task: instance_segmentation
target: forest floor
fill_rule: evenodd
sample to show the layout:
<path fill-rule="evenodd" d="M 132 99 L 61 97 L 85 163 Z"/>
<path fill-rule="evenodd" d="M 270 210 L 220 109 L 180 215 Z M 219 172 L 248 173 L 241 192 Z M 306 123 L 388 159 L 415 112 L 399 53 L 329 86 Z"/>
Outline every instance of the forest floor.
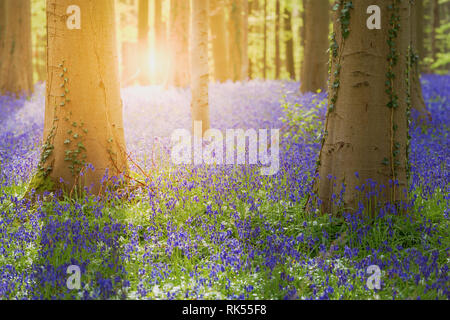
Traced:
<path fill-rule="evenodd" d="M 0 274 L 0 299 L 254 299 L 449 299 L 449 172 L 450 76 L 427 75 L 422 78 L 425 98 L 433 119 L 427 126 L 411 125 L 411 184 L 410 189 L 411 207 L 407 216 L 397 216 L 386 210 L 374 219 L 363 218 L 363 207 L 358 214 L 336 217 L 309 215 L 302 209 L 311 190 L 311 179 L 319 151 L 318 136 L 326 110 L 325 93 L 298 95 L 298 83 L 278 81 L 251 81 L 245 84 L 231 83 L 211 85 L 210 94 L 212 127 L 223 130 L 229 128 L 291 128 L 290 132 L 283 131 L 280 153 L 280 171 L 272 176 L 259 175 L 258 166 L 174 166 L 169 164 L 170 135 L 176 128 L 190 128 L 189 90 L 135 87 L 123 89 L 125 132 L 135 178 L 147 186 L 131 188 L 125 192 L 111 192 L 103 197 L 84 194 L 56 199 L 50 195 L 33 202 L 22 197 L 39 159 L 45 106 L 44 86 L 39 84 L 30 100 L 14 100 L 0 96 Z M 81 290 L 71 290 L 66 286 L 68 265 L 81 267 Z M 381 289 L 370 289 L 368 268 L 371 264 L 380 267 Z"/>

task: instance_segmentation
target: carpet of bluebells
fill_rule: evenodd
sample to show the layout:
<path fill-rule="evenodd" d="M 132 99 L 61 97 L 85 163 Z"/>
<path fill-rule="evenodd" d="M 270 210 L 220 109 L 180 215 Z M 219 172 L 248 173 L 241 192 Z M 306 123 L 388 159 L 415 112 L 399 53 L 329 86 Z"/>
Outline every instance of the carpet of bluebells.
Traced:
<path fill-rule="evenodd" d="M 303 209 L 309 194 L 319 148 L 317 134 L 326 112 L 326 93 L 299 95 L 298 83 L 278 81 L 252 81 L 245 83 L 210 84 L 211 126 L 218 129 L 235 128 L 291 128 L 283 134 L 280 152 L 280 171 L 274 176 L 261 176 L 256 166 L 175 166 L 168 163 L 171 132 L 177 128 L 190 128 L 190 90 L 173 89 L 165 90 L 160 87 L 131 87 L 122 90 L 127 147 L 133 161 L 131 165 L 136 182 L 125 189 L 110 191 L 101 196 L 84 193 L 71 198 L 63 195 L 46 194 L 32 201 L 23 196 L 39 159 L 44 119 L 45 89 L 42 84 L 36 86 L 35 94 L 29 99 L 0 98 L 0 299 L 449 299 L 449 172 L 450 76 L 427 75 L 422 78 L 425 98 L 433 120 L 425 126 L 411 124 L 411 201 L 408 215 L 395 215 L 390 208 L 381 210 L 376 218 L 364 218 L 364 207 L 356 214 L 343 214 L 337 217 L 308 214 Z M 66 286 L 68 265 L 78 265 L 81 269 L 81 289 L 72 291 Z M 367 282 L 370 275 L 367 270 L 370 265 L 378 265 L 381 270 L 381 289 L 369 289 Z M 308 117 L 294 129 L 288 115 L 293 110 Z"/>

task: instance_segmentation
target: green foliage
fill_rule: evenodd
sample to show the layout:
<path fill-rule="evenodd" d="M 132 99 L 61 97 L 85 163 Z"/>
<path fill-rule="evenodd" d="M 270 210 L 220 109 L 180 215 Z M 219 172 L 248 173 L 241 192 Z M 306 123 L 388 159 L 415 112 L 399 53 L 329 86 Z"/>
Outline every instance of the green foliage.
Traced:
<path fill-rule="evenodd" d="M 281 106 L 285 114 L 281 119 L 284 125 L 284 137 L 297 144 L 301 139 L 305 141 L 311 141 L 315 143 L 320 142 L 321 135 L 320 135 L 323 125 L 323 118 L 321 110 L 323 110 L 327 103 L 326 99 L 320 98 L 317 94 L 313 98 L 312 103 L 313 107 L 306 108 L 302 105 L 297 103 L 293 104 L 286 102 Z"/>

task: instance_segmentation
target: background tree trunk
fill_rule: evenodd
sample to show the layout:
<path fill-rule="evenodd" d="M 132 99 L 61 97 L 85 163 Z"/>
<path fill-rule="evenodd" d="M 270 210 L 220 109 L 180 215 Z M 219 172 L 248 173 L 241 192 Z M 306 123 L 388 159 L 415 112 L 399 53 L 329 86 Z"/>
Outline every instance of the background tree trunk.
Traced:
<path fill-rule="evenodd" d="M 10 94 L 17 97 L 23 94 L 30 96 L 33 90 L 32 74 L 33 70 L 32 61 L 31 15 L 31 7 L 30 0 L 13 1 L 3 0 L 1 3 L 0 15 L 4 15 L 1 19 L 0 26 L 4 32 L 2 36 L 0 32 L 0 94 Z"/>
<path fill-rule="evenodd" d="M 81 29 L 69 30 L 66 26 L 66 19 L 60 19 L 66 15 L 67 6 L 74 4 L 72 0 L 47 0 L 48 67 L 44 135 L 44 145 L 36 179 L 32 184 L 37 189 L 47 186 L 42 181 L 48 178 L 55 184 L 59 184 L 62 178 L 66 187 L 70 191 L 74 185 L 93 187 L 93 192 L 100 190 L 101 181 L 107 170 L 111 176 L 127 172 L 127 162 L 122 115 L 122 103 L 120 95 L 115 27 L 114 0 L 78 0 L 77 4 L 81 10 Z M 87 170 L 82 178 L 77 174 L 89 163 L 95 167 L 95 171 Z"/>
<path fill-rule="evenodd" d="M 437 30 L 440 26 L 439 2 L 439 1 L 440 0 L 432 0 L 433 10 L 433 15 L 432 36 L 432 55 L 433 61 L 436 61 L 438 49 L 437 46 Z"/>
<path fill-rule="evenodd" d="M 242 4 L 241 0 L 230 0 L 229 15 L 228 27 L 229 45 L 229 58 L 230 76 L 233 81 L 238 81 L 242 80 Z"/>
<path fill-rule="evenodd" d="M 242 0 L 242 40 L 242 57 L 241 62 L 242 60 L 242 66 L 241 77 L 244 81 L 248 80 L 249 69 L 248 58 L 249 60 L 248 51 L 248 28 L 249 24 L 248 23 L 249 5 L 248 0 Z"/>
<path fill-rule="evenodd" d="M 202 121 L 202 134 L 210 128 L 210 121 L 208 97 L 209 72 L 208 67 L 208 0 L 193 0 L 192 21 L 192 40 L 191 63 L 192 85 L 192 96 L 191 109 L 193 125 L 195 121 Z"/>
<path fill-rule="evenodd" d="M 225 10 L 225 5 L 223 0 L 210 0 L 210 26 L 212 38 L 213 55 L 214 63 L 214 77 L 215 81 L 224 82 L 229 79 L 228 74 L 228 70 L 229 70 L 227 54 L 228 50 L 227 41 L 226 27 Z"/>
<path fill-rule="evenodd" d="M 138 9 L 138 32 L 139 54 L 140 66 L 139 81 L 141 85 L 150 85 L 150 66 L 149 62 L 150 58 L 149 45 L 149 0 L 139 0 Z"/>
<path fill-rule="evenodd" d="M 275 22 L 275 79 L 279 79 L 280 77 L 280 69 L 281 65 L 280 60 L 280 20 L 281 16 L 280 9 L 280 0 L 276 0 Z"/>
<path fill-rule="evenodd" d="M 266 79 L 267 77 L 267 0 L 264 0 L 264 10 L 263 29 L 263 35 L 264 39 L 263 48 L 263 79 Z"/>
<path fill-rule="evenodd" d="M 301 85 L 300 89 L 302 93 L 309 92 L 314 92 L 320 89 L 326 88 L 327 76 L 327 69 L 328 56 L 327 52 L 329 45 L 328 39 L 329 21 L 329 15 L 330 5 L 328 0 L 306 0 L 306 13 L 307 17 L 306 22 L 306 34 L 302 73 L 301 80 Z"/>
<path fill-rule="evenodd" d="M 417 12 L 421 5 L 417 5 L 422 1 L 414 1 L 411 5 L 411 15 L 410 19 L 411 29 L 411 55 L 410 67 L 411 103 L 411 107 L 415 109 L 419 112 L 419 116 L 422 121 L 429 119 L 431 119 L 431 115 L 427 108 L 423 97 L 422 86 L 420 82 L 420 71 L 419 62 L 422 57 L 418 54 L 419 50 L 419 40 L 418 35 L 423 36 L 423 32 L 419 33 L 417 30 L 423 18 L 418 15 Z M 423 38 L 421 40 L 422 45 L 423 47 Z"/>
<path fill-rule="evenodd" d="M 171 56 L 169 77 L 168 84 L 177 87 L 187 87 L 190 81 L 189 68 L 189 39 L 190 1 L 171 0 L 170 5 L 170 44 Z"/>
<path fill-rule="evenodd" d="M 166 24 L 162 22 L 162 0 L 155 0 L 154 9 L 154 21 L 155 43 L 155 59 L 156 63 L 155 68 L 155 83 L 161 83 L 163 80 L 163 76 L 167 71 L 166 61 L 165 56 L 167 53 Z"/>
<path fill-rule="evenodd" d="M 284 12 L 284 35 L 286 51 L 286 67 L 291 79 L 293 80 L 296 78 L 295 71 L 294 52 L 294 48 L 292 28 L 292 15 L 291 10 L 287 7 L 285 7 Z"/>
<path fill-rule="evenodd" d="M 416 23 L 415 32 L 415 38 L 417 42 L 416 50 L 417 50 L 420 60 L 424 59 L 426 54 L 425 52 L 424 45 L 424 13 L 425 15 L 423 0 L 418 2 L 418 0 L 414 2 L 415 6 L 415 19 Z"/>
<path fill-rule="evenodd" d="M 380 202 L 405 200 L 407 189 L 407 110 L 406 59 L 410 42 L 409 1 L 395 2 L 400 8 L 398 12 L 400 27 L 395 27 L 398 31 L 395 43 L 397 63 L 391 67 L 392 60 L 388 60 L 391 49 L 386 41 L 391 27 L 389 23 L 393 11 L 389 10 L 385 0 L 362 0 L 353 2 L 354 9 L 350 10 L 349 36 L 343 41 L 341 24 L 338 20 L 340 12 L 336 12 L 334 19 L 334 29 L 336 33 L 336 40 L 339 47 L 337 56 L 333 58 L 329 94 L 329 106 L 334 104 L 334 108 L 328 111 L 322 148 L 319 155 L 318 171 L 320 178 L 316 183 L 315 187 L 321 203 L 323 213 L 332 213 L 335 208 L 333 193 L 338 199 L 344 183 L 343 206 L 347 212 L 357 212 L 359 199 L 364 202 L 364 195 L 355 190 L 355 186 L 367 185 L 364 193 L 369 192 L 368 178 L 387 188 L 376 197 Z M 382 9 L 382 30 L 370 30 L 364 27 L 367 19 L 366 8 L 371 5 L 377 5 Z M 398 180 L 398 186 L 391 187 L 390 180 Z M 336 92 L 333 88 L 335 82 L 340 83 Z M 388 73 L 396 74 L 394 78 L 387 77 Z M 334 76 L 339 69 L 340 64 L 340 75 Z M 359 179 L 354 173 L 359 173 Z"/>

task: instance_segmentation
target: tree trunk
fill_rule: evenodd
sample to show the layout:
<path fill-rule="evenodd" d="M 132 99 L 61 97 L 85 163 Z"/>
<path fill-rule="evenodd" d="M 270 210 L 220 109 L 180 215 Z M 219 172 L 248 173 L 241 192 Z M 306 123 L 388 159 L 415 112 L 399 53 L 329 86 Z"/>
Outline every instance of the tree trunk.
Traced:
<path fill-rule="evenodd" d="M 194 122 L 199 120 L 202 124 L 202 134 L 210 128 L 210 121 L 208 97 L 209 72 L 208 67 L 208 0 L 193 0 L 192 21 L 192 48 L 191 55 L 192 93 L 191 110 L 193 126 L 192 127 L 194 130 Z"/>
<path fill-rule="evenodd" d="M 101 183 L 106 171 L 111 178 L 127 172 L 127 162 L 122 115 L 122 103 L 120 95 L 115 27 L 114 0 L 77 0 L 81 12 L 80 29 L 69 29 L 66 25 L 66 9 L 73 4 L 73 0 L 47 0 L 48 67 L 44 132 L 44 144 L 37 173 L 30 185 L 39 192 L 58 186 L 71 191 L 74 186 L 83 187 L 92 187 L 93 192 L 101 191 Z M 95 171 L 85 169 L 86 164 L 93 164 Z M 79 175 L 84 170 L 84 175 Z"/>
<path fill-rule="evenodd" d="M 140 70 L 139 77 L 139 81 L 141 85 L 150 85 L 150 66 L 149 62 L 150 58 L 149 45 L 149 0 L 139 0 L 138 9 L 138 34 L 139 52 Z"/>
<path fill-rule="evenodd" d="M 300 89 L 302 93 L 309 92 L 314 92 L 320 89 L 326 88 L 327 76 L 327 69 L 328 56 L 327 52 L 329 44 L 328 40 L 329 20 L 329 0 L 306 0 L 306 13 L 307 17 L 306 22 L 306 36 L 305 43 L 302 74 L 301 79 L 301 85 Z"/>
<path fill-rule="evenodd" d="M 241 77 L 244 81 L 248 80 L 249 73 L 248 52 L 248 25 L 249 27 L 248 21 L 249 7 L 248 0 L 242 0 L 242 32 L 242 57 L 241 61 L 242 65 Z"/>
<path fill-rule="evenodd" d="M 155 0 L 154 9 L 155 10 L 154 15 L 155 44 L 155 83 L 161 83 L 163 80 L 163 75 L 167 72 L 165 55 L 167 51 L 166 32 L 166 26 L 162 20 L 162 0 Z"/>
<path fill-rule="evenodd" d="M 422 2 L 420 1 L 416 1 L 411 4 L 411 15 L 410 19 L 411 29 L 411 53 L 410 59 L 411 59 L 409 64 L 410 68 L 411 102 L 411 107 L 415 109 L 419 112 L 419 117 L 421 121 L 424 121 L 431 118 L 431 114 L 426 108 L 425 102 L 423 96 L 422 87 L 420 81 L 420 71 L 419 62 L 422 56 L 418 55 L 419 47 L 419 42 L 424 42 L 418 40 L 419 35 L 423 37 L 423 32 L 419 33 L 417 30 L 423 18 L 419 16 L 416 11 L 421 7 L 417 4 Z"/>
<path fill-rule="evenodd" d="M 306 29 L 306 21 L 307 17 L 306 12 L 306 1 L 308 0 L 301 0 L 302 7 L 302 11 L 301 16 L 302 22 L 300 32 L 301 43 L 302 53 L 302 58 L 300 68 L 300 77 L 302 77 L 304 73 L 305 61 L 304 62 L 305 56 L 305 49 Z M 302 81 L 302 79 L 299 80 Z"/>
<path fill-rule="evenodd" d="M 32 62 L 31 18 L 31 7 L 30 0 L 13 1 L 3 0 L 0 4 L 2 8 L 0 11 L 2 16 L 0 24 L 3 35 L 0 34 L 0 95 L 9 94 L 17 97 L 23 94 L 30 96 L 33 90 L 32 73 L 33 69 Z"/>
<path fill-rule="evenodd" d="M 416 49 L 420 59 L 424 59 L 425 57 L 424 40 L 424 13 L 425 15 L 424 9 L 423 0 L 421 1 L 416 1 L 414 2 L 415 6 L 415 13 L 416 25 L 415 29 L 416 31 L 414 36 L 415 36 L 416 41 L 417 45 Z"/>
<path fill-rule="evenodd" d="M 284 33 L 286 52 L 286 67 L 291 79 L 294 80 L 296 77 L 295 73 L 294 50 L 293 38 L 292 27 L 292 14 L 289 8 L 285 7 L 284 16 Z"/>
<path fill-rule="evenodd" d="M 210 26 L 212 38 L 212 42 L 214 63 L 214 77 L 215 81 L 224 82 L 228 80 L 228 69 L 229 71 L 227 55 L 228 49 L 227 43 L 226 26 L 224 0 L 210 0 L 210 6 L 211 10 L 210 17 Z"/>
<path fill-rule="evenodd" d="M 171 0 L 170 5 L 170 44 L 171 56 L 170 69 L 168 83 L 169 85 L 179 87 L 187 87 L 190 81 L 189 68 L 189 33 L 190 1 Z"/>
<path fill-rule="evenodd" d="M 264 22 L 263 29 L 264 42 L 263 45 L 263 78 L 266 79 L 267 77 L 267 0 L 264 0 L 264 17 L 263 24 Z"/>
<path fill-rule="evenodd" d="M 341 7 L 336 13 L 334 19 L 334 28 L 336 35 L 337 51 L 332 53 L 331 77 L 329 91 L 329 107 L 325 127 L 324 137 L 318 163 L 318 173 L 320 177 L 315 183 L 315 191 L 320 200 L 323 213 L 335 212 L 336 206 L 333 194 L 339 199 L 342 190 L 343 207 L 346 212 L 354 212 L 358 210 L 358 202 L 362 201 L 368 209 L 368 201 L 365 197 L 365 193 L 379 189 L 370 187 L 369 179 L 385 187 L 376 197 L 382 204 L 388 201 L 392 203 L 405 200 L 407 195 L 407 138 L 408 134 L 407 115 L 407 83 L 406 79 L 408 47 L 410 43 L 409 1 L 391 0 L 388 4 L 394 4 L 394 9 L 389 9 L 385 0 L 362 0 L 353 2 L 354 9 L 350 9 L 349 33 L 346 39 L 340 23 L 349 19 L 339 19 Z M 382 30 L 370 30 L 364 27 L 367 19 L 366 8 L 371 5 L 377 5 L 381 8 Z M 354 188 L 366 183 L 366 189 L 362 194 Z M 399 17 L 398 25 L 391 26 L 392 16 Z M 394 44 L 391 48 L 387 41 L 392 34 L 397 34 L 392 40 Z M 398 185 L 391 186 L 390 180 L 398 180 Z M 374 213 L 374 203 L 368 211 Z M 398 29 L 396 33 L 390 30 Z"/>
<path fill-rule="evenodd" d="M 280 66 L 281 68 L 280 59 L 280 19 L 281 15 L 280 10 L 280 0 L 276 0 L 275 24 L 275 79 L 279 79 L 280 77 Z"/>
<path fill-rule="evenodd" d="M 439 4 L 439 0 L 432 0 L 433 2 L 433 16 L 432 37 L 432 55 L 433 61 L 436 61 L 438 49 L 437 48 L 437 38 L 436 33 L 437 35 L 437 30 L 440 26 Z"/>
<path fill-rule="evenodd" d="M 229 43 L 229 58 L 230 76 L 233 81 L 238 81 L 242 80 L 242 4 L 241 0 L 230 0 L 229 17 L 228 27 Z"/>

